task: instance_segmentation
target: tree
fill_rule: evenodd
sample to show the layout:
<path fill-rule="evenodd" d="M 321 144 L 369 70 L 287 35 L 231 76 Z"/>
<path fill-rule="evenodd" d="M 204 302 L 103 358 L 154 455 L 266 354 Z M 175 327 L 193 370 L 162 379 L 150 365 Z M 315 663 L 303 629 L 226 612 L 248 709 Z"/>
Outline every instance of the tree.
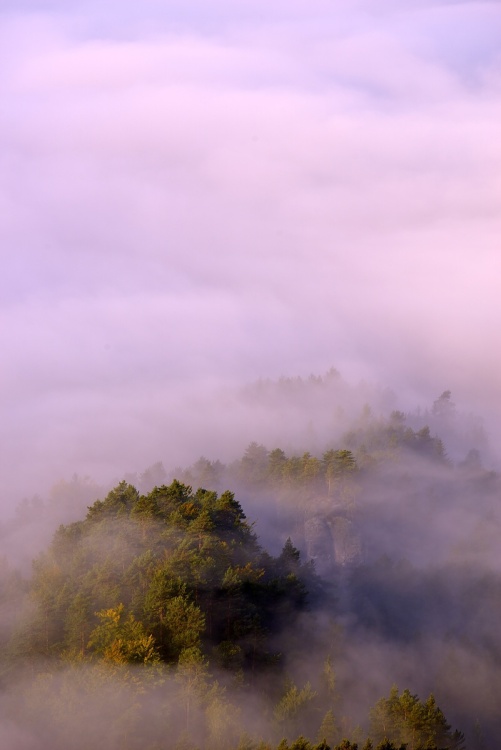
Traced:
<path fill-rule="evenodd" d="M 167 476 L 163 463 L 160 461 L 153 464 L 144 470 L 139 477 L 139 487 L 142 492 L 149 492 L 153 487 L 161 485 L 165 480 Z"/>
<path fill-rule="evenodd" d="M 393 685 L 388 697 L 379 700 L 371 712 L 371 734 L 377 742 L 387 741 L 404 745 L 409 750 L 417 750 L 423 748 L 439 748 L 443 750 L 452 750 L 460 747 L 463 739 L 461 733 L 451 731 L 451 727 L 447 722 L 443 713 L 436 703 L 432 694 L 424 703 L 415 695 L 411 694 L 409 690 L 404 690 L 400 695 L 397 687 Z"/>
<path fill-rule="evenodd" d="M 82 592 L 79 592 L 75 597 L 69 606 L 65 622 L 66 643 L 69 649 L 69 653 L 83 658 L 86 652 L 91 631 L 90 622 L 90 617 L 92 610 L 90 597 Z"/>
<path fill-rule="evenodd" d="M 112 489 L 108 494 L 104 501 L 99 500 L 89 507 L 87 518 L 93 518 L 107 516 L 119 516 L 127 515 L 139 498 L 139 493 L 134 486 L 122 480 L 114 489 Z"/>
<path fill-rule="evenodd" d="M 287 461 L 287 458 L 283 450 L 277 448 L 271 451 L 268 456 L 267 476 L 272 485 L 276 487 L 280 487 L 282 483 L 284 466 Z"/>
<path fill-rule="evenodd" d="M 132 614 L 124 617 L 124 605 L 119 603 L 118 607 L 96 613 L 101 622 L 92 632 L 90 636 L 88 646 L 107 661 L 119 664 L 153 664 L 159 662 L 159 656 L 155 646 L 153 636 L 147 634 L 142 624 L 136 620 Z"/>
<path fill-rule="evenodd" d="M 206 746 L 210 749 L 219 750 L 226 748 L 234 747 L 234 743 L 238 735 L 238 721 L 240 717 L 240 710 L 235 706 L 230 704 L 225 695 L 225 691 L 217 682 L 213 684 L 205 698 L 206 705 L 205 715 L 208 732 L 208 741 Z"/>
<path fill-rule="evenodd" d="M 433 416 L 443 419 L 449 419 L 455 416 L 456 411 L 456 407 L 454 403 L 451 399 L 451 390 L 446 390 L 433 402 L 432 411 Z"/>
<path fill-rule="evenodd" d="M 316 692 L 312 689 L 311 685 L 308 681 L 301 690 L 292 682 L 288 681 L 285 686 L 285 690 L 282 697 L 276 705 L 274 711 L 274 716 L 279 725 L 286 725 L 289 731 L 296 733 L 299 729 L 300 724 L 309 706 L 316 696 Z"/>
<path fill-rule="evenodd" d="M 290 746 L 290 750 L 315 750 L 311 744 L 304 736 L 300 735 Z"/>
<path fill-rule="evenodd" d="M 334 703 L 338 700 L 338 695 L 336 687 L 336 676 L 332 661 L 332 656 L 329 654 L 325 660 L 323 666 L 321 678 L 323 689 L 330 703 Z"/>
<path fill-rule="evenodd" d="M 296 548 L 294 546 L 290 537 L 288 537 L 278 559 L 278 564 L 282 573 L 287 575 L 292 573 L 295 574 L 298 572 L 300 565 L 300 551 Z"/>
<path fill-rule="evenodd" d="M 331 494 L 335 487 L 342 479 L 346 479 L 352 475 L 356 470 L 357 466 L 355 458 L 352 452 L 346 449 L 340 450 L 334 450 L 332 449 L 324 453 L 323 458 L 324 467 L 328 490 L 328 493 Z"/>
<path fill-rule="evenodd" d="M 163 623 L 167 635 L 168 649 L 172 655 L 177 656 L 187 649 L 199 648 L 201 635 L 205 628 L 205 617 L 198 606 L 191 602 L 186 595 L 178 595 L 171 598 L 166 602 Z"/>
<path fill-rule="evenodd" d="M 330 708 L 325 715 L 319 728 L 317 735 L 317 739 L 319 742 L 323 740 L 331 746 L 333 746 L 338 740 L 340 731 L 337 723 L 335 719 L 333 711 Z"/>
<path fill-rule="evenodd" d="M 180 655 L 176 676 L 176 680 L 179 686 L 179 695 L 184 706 L 185 724 L 185 730 L 189 735 L 191 728 L 191 721 L 194 702 L 201 697 L 207 688 L 208 680 L 208 663 L 204 658 L 199 648 L 193 647 L 184 650 Z"/>
<path fill-rule="evenodd" d="M 268 460 L 268 450 L 262 445 L 252 442 L 247 448 L 240 463 L 240 473 L 245 482 L 254 485 L 260 485 L 266 477 Z"/>
<path fill-rule="evenodd" d="M 322 466 L 320 461 L 308 452 L 305 452 L 301 458 L 302 472 L 302 484 L 306 487 L 314 486 L 322 470 Z"/>

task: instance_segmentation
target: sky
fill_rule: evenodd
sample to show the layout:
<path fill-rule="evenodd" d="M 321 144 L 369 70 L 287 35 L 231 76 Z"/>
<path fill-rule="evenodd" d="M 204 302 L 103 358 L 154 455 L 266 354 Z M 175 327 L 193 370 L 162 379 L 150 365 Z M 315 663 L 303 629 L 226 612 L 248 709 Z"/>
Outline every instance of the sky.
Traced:
<path fill-rule="evenodd" d="M 221 411 L 214 394 L 261 377 L 321 373 L 334 366 L 349 379 L 365 379 L 394 388 L 409 409 L 451 389 L 457 404 L 481 414 L 496 435 L 501 399 L 499 328 L 500 321 L 501 231 L 501 7 L 498 2 L 454 2 L 375 0 L 228 1 L 220 0 L 122 2 L 3 0 L 0 9 L 0 351 L 2 507 L 75 472 L 102 478 L 164 460 L 165 464 L 195 460 L 206 443 L 205 455 L 238 433 L 246 445 L 254 436 Z"/>

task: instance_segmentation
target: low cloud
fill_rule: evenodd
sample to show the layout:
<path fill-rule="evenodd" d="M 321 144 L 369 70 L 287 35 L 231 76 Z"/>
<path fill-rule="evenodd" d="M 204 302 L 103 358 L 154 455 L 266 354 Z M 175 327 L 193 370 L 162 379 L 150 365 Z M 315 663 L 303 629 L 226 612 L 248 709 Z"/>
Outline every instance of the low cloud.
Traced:
<path fill-rule="evenodd" d="M 147 4 L 141 19 L 126 4 L 114 34 L 109 14 L 89 3 L 77 5 L 73 15 L 56 3 L 35 9 L 28 3 L 4 11 L 1 145 L 2 327 L 4 418 L 0 433 L 7 447 L 2 470 L 9 496 L 35 489 L 40 482 L 93 465 L 112 473 L 137 451 L 139 465 L 159 458 L 158 434 L 165 436 L 160 457 L 179 456 L 179 433 L 219 433 L 216 390 L 262 376 L 325 371 L 333 363 L 348 377 L 369 379 L 397 389 L 410 409 L 450 387 L 458 401 L 495 419 L 501 394 L 496 373 L 501 365 L 496 338 L 500 152 L 495 124 L 501 117 L 498 4 L 416 2 L 403 9 L 395 3 L 316 3 L 313 8 L 298 2 L 269 8 L 252 3 L 236 11 L 224 3 L 213 3 L 196 17 L 173 5 L 168 17 Z"/>

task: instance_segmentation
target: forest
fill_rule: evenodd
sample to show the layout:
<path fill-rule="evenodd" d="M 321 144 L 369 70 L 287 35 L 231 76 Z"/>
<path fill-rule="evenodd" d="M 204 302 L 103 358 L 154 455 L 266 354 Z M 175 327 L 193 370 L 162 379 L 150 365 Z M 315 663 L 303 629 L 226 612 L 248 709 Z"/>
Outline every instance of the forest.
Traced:
<path fill-rule="evenodd" d="M 291 402 L 304 404 L 304 427 L 280 446 L 250 441 L 240 457 L 229 461 L 201 456 L 190 465 L 166 471 L 160 461 L 105 488 L 79 476 L 57 482 L 48 498 L 26 498 L 0 529 L 3 551 L 0 573 L 0 711 L 3 744 L 17 750 L 101 747 L 152 750 L 479 750 L 494 747 L 501 730 L 497 699 L 501 693 L 501 570 L 498 550 L 500 475 L 482 463 L 492 453 L 479 420 L 457 408 L 446 390 L 426 409 L 407 413 L 382 402 L 358 404 L 348 415 L 338 410 L 347 389 L 333 370 L 326 375 L 255 383 L 242 396 L 257 407 L 287 412 Z M 344 426 L 330 437 L 326 419 L 315 433 L 310 417 L 328 413 Z"/>

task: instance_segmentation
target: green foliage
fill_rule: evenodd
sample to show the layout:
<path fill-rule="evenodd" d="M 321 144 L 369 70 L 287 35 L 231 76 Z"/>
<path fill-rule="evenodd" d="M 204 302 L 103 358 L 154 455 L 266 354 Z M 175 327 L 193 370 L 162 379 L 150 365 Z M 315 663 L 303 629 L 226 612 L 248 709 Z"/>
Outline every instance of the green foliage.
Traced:
<path fill-rule="evenodd" d="M 306 609 L 307 595 L 317 583 L 312 565 L 303 565 L 299 551 L 288 537 L 278 558 L 264 553 L 234 493 L 209 490 L 225 475 L 222 465 L 202 458 L 185 473 L 205 485 L 194 492 L 191 485 L 176 480 L 142 495 L 131 483 L 123 482 L 89 508 L 85 519 L 59 528 L 49 549 L 35 561 L 31 595 L 36 611 L 18 634 L 16 654 L 53 658 L 71 666 L 86 665 L 89 682 L 105 682 L 112 673 L 121 687 L 125 708 L 117 708 L 113 723 L 117 747 L 141 747 L 141 717 L 149 716 L 147 705 L 149 695 L 160 725 L 174 717 L 181 730 L 165 739 L 159 731 L 151 748 L 184 747 L 273 750 L 270 744 L 241 733 L 250 726 L 231 702 L 231 689 L 245 691 L 253 680 L 268 690 L 271 740 L 286 736 L 277 746 L 283 750 L 355 750 L 361 742 L 361 730 L 353 730 L 341 711 L 344 688 L 350 679 L 340 669 L 340 685 L 336 679 L 338 650 L 333 658 L 305 667 L 312 683 L 287 683 L 277 701 L 277 687 L 283 681 L 278 650 L 292 642 L 281 634 Z M 265 493 L 272 487 L 279 511 L 283 498 L 302 513 L 292 514 L 295 522 L 313 507 L 343 507 L 344 515 L 357 519 L 353 500 L 383 456 L 395 460 L 404 450 L 447 465 L 443 446 L 427 426 L 415 431 L 405 424 L 405 415 L 395 411 L 388 420 L 377 419 L 366 409 L 356 430 L 342 442 L 346 447 L 327 450 L 320 459 L 308 452 L 290 458 L 280 449 L 269 451 L 254 442 L 231 470 L 244 486 Z M 362 750 L 463 750 L 464 737 L 450 728 L 432 695 L 424 703 L 406 689 L 401 695 L 396 688 L 377 703 L 371 714 L 371 733 Z M 385 606 L 389 618 L 400 628 L 401 618 L 413 618 L 405 592 L 412 598 L 417 579 L 410 565 L 386 560 L 349 571 L 351 594 L 371 612 L 374 597 Z M 52 706 L 48 712 L 55 724 L 71 709 L 68 696 L 60 695 L 50 675 L 39 691 Z M 156 472 L 162 475 L 160 466 L 140 479 L 143 490 Z M 170 685 L 170 692 L 159 698 L 164 680 Z M 313 629 L 307 633 L 308 644 L 317 637 Z M 32 704 L 41 712 L 41 704 L 31 695 Z M 62 746 L 72 746 L 65 731 Z M 360 606 L 360 622 L 367 626 Z M 224 687 L 213 680 L 216 672 Z M 314 624 L 303 614 L 300 620 Z M 68 692 L 76 703 L 77 693 Z"/>
<path fill-rule="evenodd" d="M 325 471 L 325 476 L 329 494 L 333 492 L 336 486 L 344 479 L 348 478 L 357 468 L 356 460 L 353 454 L 350 450 L 342 449 L 344 450 L 330 450 L 323 454 L 323 463 Z"/>
<path fill-rule="evenodd" d="M 329 700 L 332 703 L 336 702 L 338 697 L 336 686 L 336 677 L 330 653 L 325 660 L 323 666 L 321 678 L 323 689 Z"/>
<path fill-rule="evenodd" d="M 101 622 L 91 633 L 88 644 L 96 654 L 100 655 L 107 661 L 119 664 L 153 664 L 159 662 L 159 656 L 155 648 L 153 636 L 146 633 L 142 623 L 138 622 L 131 613 L 124 618 L 124 607 L 122 603 L 118 607 L 96 613 Z"/>
<path fill-rule="evenodd" d="M 306 604 L 306 589 L 301 576 L 308 574 L 290 540 L 276 561 L 262 551 L 239 503 L 229 490 L 221 494 L 201 488 L 194 493 L 191 487 L 174 480 L 171 485 L 154 488 L 148 495 L 140 495 L 132 485 L 122 482 L 103 499 L 93 503 L 84 521 L 60 527 L 48 552 L 35 561 L 32 593 L 37 606 L 30 628 L 28 652 L 72 658 L 101 658 L 119 663 L 178 663 L 182 655 L 198 651 L 217 659 L 218 664 L 238 674 L 271 662 L 272 654 L 268 653 L 268 638 L 292 620 Z"/>
<path fill-rule="evenodd" d="M 315 747 L 314 745 L 314 750 L 331 750 L 331 746 L 325 740 L 321 740 Z"/>
<path fill-rule="evenodd" d="M 252 442 L 247 448 L 240 463 L 239 472 L 239 476 L 248 483 L 258 487 L 264 480 L 267 474 L 268 462 L 268 450 L 262 445 Z"/>
<path fill-rule="evenodd" d="M 290 750 L 314 750 L 312 745 L 306 738 L 301 735 L 290 745 Z"/>
<path fill-rule="evenodd" d="M 262 445 L 251 443 L 247 448 L 242 459 L 234 464 L 227 472 L 238 484 L 254 492 L 273 491 L 279 503 L 284 502 L 306 513 L 311 505 L 321 494 L 338 495 L 340 499 L 351 498 L 353 494 L 353 481 L 357 473 L 358 467 L 355 456 L 348 448 L 332 449 L 327 451 L 321 459 L 307 451 L 300 455 L 287 456 L 280 447 L 269 451 Z M 185 472 L 185 476 L 189 478 L 197 474 L 196 463 Z M 219 464 L 219 482 L 224 472 L 224 467 Z"/>
<path fill-rule="evenodd" d="M 434 696 L 430 695 L 425 702 L 420 701 L 418 696 L 412 694 L 406 689 L 400 694 L 395 685 L 391 690 L 388 697 L 379 700 L 371 712 L 371 736 L 378 742 L 391 742 L 403 745 L 409 750 L 421 750 L 438 748 L 445 750 L 459 747 L 458 742 L 462 739 L 457 732 L 451 732 L 451 727 L 447 722 L 443 713 L 436 703 Z"/>
<path fill-rule="evenodd" d="M 299 689 L 294 683 L 287 681 L 284 692 L 274 709 L 274 717 L 279 725 L 286 725 L 290 731 L 297 733 L 310 705 L 317 695 L 309 682 L 305 684 L 303 688 Z"/>
<path fill-rule="evenodd" d="M 196 647 L 186 649 L 180 654 L 178 668 L 176 672 L 176 681 L 179 686 L 179 696 L 184 707 L 185 721 L 185 729 L 188 734 L 191 728 L 191 722 L 193 709 L 193 705 L 207 690 L 209 677 L 208 668 L 208 662 L 204 658 L 202 652 Z"/>
<path fill-rule="evenodd" d="M 208 731 L 208 736 L 207 747 L 216 750 L 224 750 L 224 748 L 234 748 L 239 734 L 239 730 L 240 710 L 230 704 L 226 697 L 224 690 L 219 687 L 218 683 L 214 683 L 206 698 L 207 706 L 205 712 L 206 723 Z"/>
<path fill-rule="evenodd" d="M 317 734 L 317 738 L 320 743 L 323 740 L 330 745 L 334 745 L 337 740 L 339 739 L 340 731 L 339 727 L 333 712 L 330 708 L 323 718 Z"/>
<path fill-rule="evenodd" d="M 88 518 L 95 518 L 100 516 L 119 517 L 122 515 L 127 515 L 131 511 L 133 506 L 139 499 L 139 494 L 135 487 L 122 481 L 117 487 L 110 491 L 104 501 L 96 501 L 89 509 Z"/>
<path fill-rule="evenodd" d="M 359 744 L 350 742 L 349 740 L 345 738 L 339 744 L 335 746 L 334 750 L 358 750 L 358 745 Z"/>

